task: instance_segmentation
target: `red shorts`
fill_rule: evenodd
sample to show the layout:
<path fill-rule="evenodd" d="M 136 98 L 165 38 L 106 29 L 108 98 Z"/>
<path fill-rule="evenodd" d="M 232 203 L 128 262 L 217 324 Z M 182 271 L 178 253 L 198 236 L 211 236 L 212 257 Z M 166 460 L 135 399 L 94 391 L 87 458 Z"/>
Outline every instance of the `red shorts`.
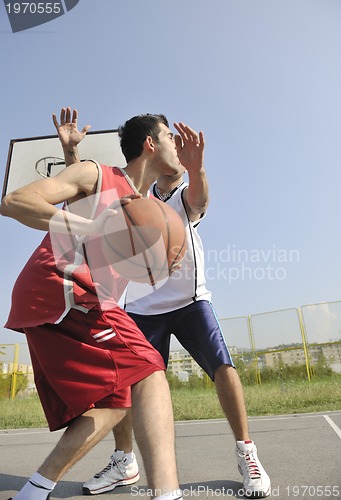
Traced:
<path fill-rule="evenodd" d="M 145 378 L 156 371 L 166 370 L 161 356 L 148 342 L 133 320 L 120 307 L 107 311 L 102 311 L 98 308 L 92 309 L 87 313 L 72 309 L 60 324 L 48 324 L 24 329 L 29 346 L 37 389 L 51 431 L 67 426 L 70 421 L 90 408 L 123 408 L 131 406 L 130 386 Z"/>

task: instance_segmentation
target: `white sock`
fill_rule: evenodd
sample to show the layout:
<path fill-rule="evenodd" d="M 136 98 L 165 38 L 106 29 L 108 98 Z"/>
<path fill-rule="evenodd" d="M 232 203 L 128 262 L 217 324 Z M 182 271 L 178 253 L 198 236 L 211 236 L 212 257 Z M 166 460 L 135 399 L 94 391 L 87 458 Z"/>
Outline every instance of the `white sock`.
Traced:
<path fill-rule="evenodd" d="M 182 497 L 182 491 L 179 489 L 164 494 L 160 496 L 154 498 L 154 500 L 183 500 Z"/>
<path fill-rule="evenodd" d="M 124 457 L 125 458 L 129 460 L 132 460 L 134 455 L 133 451 L 126 453 L 122 450 L 115 449 L 114 454 L 117 453 L 122 454 L 122 461 Z"/>
<path fill-rule="evenodd" d="M 24 486 L 16 495 L 12 500 L 46 500 L 49 493 L 53 490 L 56 485 L 56 483 L 44 477 L 37 472 L 32 475 L 28 481 Z"/>

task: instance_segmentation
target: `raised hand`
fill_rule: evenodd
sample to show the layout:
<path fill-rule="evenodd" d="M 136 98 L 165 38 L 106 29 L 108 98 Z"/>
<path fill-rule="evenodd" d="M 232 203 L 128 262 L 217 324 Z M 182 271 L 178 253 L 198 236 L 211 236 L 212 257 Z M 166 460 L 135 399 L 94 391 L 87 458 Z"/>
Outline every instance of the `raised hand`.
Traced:
<path fill-rule="evenodd" d="M 175 136 L 175 141 L 178 157 L 182 165 L 189 171 L 196 171 L 203 168 L 204 154 L 204 139 L 203 132 L 199 132 L 199 134 L 188 126 L 181 122 L 173 124 L 179 134 Z"/>
<path fill-rule="evenodd" d="M 60 141 L 62 145 L 63 149 L 67 149 L 74 148 L 82 141 L 88 131 L 92 127 L 89 125 L 85 125 L 81 131 L 78 130 L 77 119 L 78 121 L 78 112 L 75 108 L 71 113 L 71 107 L 61 108 L 60 119 L 60 123 L 58 122 L 55 114 L 52 115 L 54 124 L 58 134 Z"/>

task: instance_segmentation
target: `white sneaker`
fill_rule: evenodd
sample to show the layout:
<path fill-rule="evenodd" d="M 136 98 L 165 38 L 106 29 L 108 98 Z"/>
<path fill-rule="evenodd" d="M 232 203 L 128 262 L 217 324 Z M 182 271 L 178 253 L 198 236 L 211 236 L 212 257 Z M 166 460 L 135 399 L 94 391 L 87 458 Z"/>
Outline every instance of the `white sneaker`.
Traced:
<path fill-rule="evenodd" d="M 249 498 L 263 498 L 270 495 L 271 486 L 270 479 L 268 475 L 261 464 L 257 455 L 257 449 L 254 443 L 252 442 L 237 441 L 236 448 L 236 454 L 238 462 L 238 468 L 240 473 L 243 477 L 243 481 L 244 495 Z"/>
<path fill-rule="evenodd" d="M 109 464 L 101 471 L 95 474 L 93 478 L 83 484 L 83 494 L 88 495 L 94 495 L 113 490 L 117 486 L 129 485 L 138 481 L 140 479 L 138 466 L 135 455 L 134 453 L 131 459 L 124 456 L 124 451 L 116 451 L 111 455 Z"/>

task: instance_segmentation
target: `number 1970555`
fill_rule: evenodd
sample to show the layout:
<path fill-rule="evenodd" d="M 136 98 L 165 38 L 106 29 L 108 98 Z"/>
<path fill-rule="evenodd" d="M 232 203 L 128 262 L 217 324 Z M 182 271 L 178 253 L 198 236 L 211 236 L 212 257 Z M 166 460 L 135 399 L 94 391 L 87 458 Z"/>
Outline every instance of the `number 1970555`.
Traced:
<path fill-rule="evenodd" d="M 51 13 L 57 14 L 61 13 L 62 9 L 60 2 L 50 2 L 46 3 L 40 2 L 37 3 L 33 2 L 23 2 L 21 3 L 17 2 L 13 4 L 6 4 L 6 7 L 8 14 L 28 14 L 26 15 L 33 14 L 53 14 Z"/>

